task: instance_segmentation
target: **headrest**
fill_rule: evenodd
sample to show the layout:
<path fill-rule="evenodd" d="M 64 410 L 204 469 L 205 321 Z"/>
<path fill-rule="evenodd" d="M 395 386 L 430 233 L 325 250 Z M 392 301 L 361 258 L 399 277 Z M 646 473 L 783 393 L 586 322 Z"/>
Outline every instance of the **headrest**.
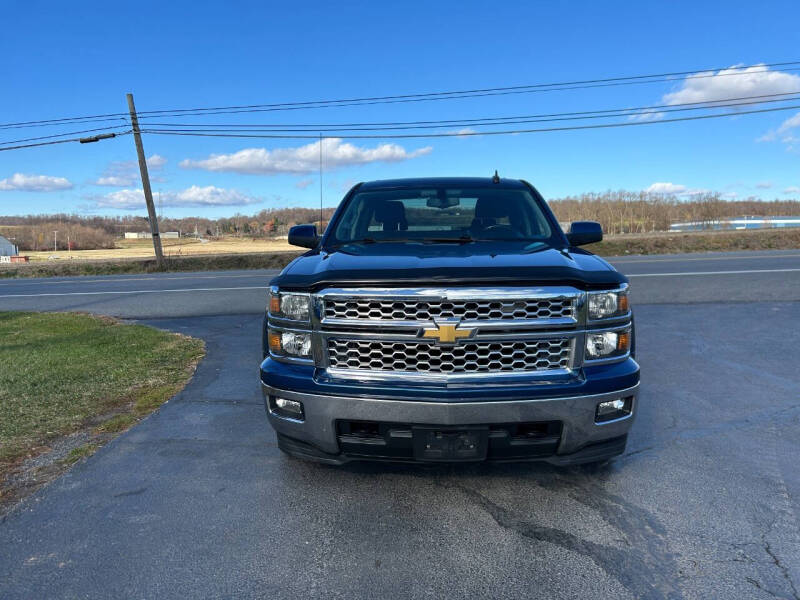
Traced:
<path fill-rule="evenodd" d="M 478 198 L 475 207 L 475 217 L 479 219 L 484 219 L 506 217 L 511 215 L 511 207 L 512 203 L 509 200 L 501 198 Z"/>
<path fill-rule="evenodd" d="M 401 223 L 405 222 L 405 208 L 402 202 L 398 201 L 384 201 L 376 206 L 374 218 L 376 222 L 387 223 Z"/>

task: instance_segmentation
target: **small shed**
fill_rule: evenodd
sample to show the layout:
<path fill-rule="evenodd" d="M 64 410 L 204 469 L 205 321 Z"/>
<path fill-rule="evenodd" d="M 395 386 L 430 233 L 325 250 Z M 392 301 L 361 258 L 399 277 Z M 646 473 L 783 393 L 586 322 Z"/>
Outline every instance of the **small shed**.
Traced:
<path fill-rule="evenodd" d="M 10 242 L 9 240 L 2 236 L 0 236 L 0 256 L 14 256 L 18 254 L 18 250 L 17 246 Z"/>

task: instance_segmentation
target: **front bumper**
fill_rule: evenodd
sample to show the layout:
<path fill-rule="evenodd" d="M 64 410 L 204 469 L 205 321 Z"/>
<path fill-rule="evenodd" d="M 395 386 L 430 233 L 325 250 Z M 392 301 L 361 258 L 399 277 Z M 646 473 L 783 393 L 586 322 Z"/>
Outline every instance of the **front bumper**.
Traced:
<path fill-rule="evenodd" d="M 282 448 L 292 454 L 333 464 L 341 464 L 357 457 L 342 451 L 337 423 L 344 421 L 367 421 L 449 427 L 519 423 L 556 422 L 560 424 L 560 433 L 552 453 L 535 458 L 559 465 L 598 461 L 620 454 L 624 450 L 626 437 L 635 417 L 639 385 L 608 393 L 562 397 L 464 402 L 441 402 L 404 399 L 379 399 L 289 391 L 273 387 L 261 382 L 270 423 L 276 431 Z M 631 397 L 631 413 L 623 418 L 601 423 L 595 422 L 597 403 Z M 270 410 L 269 397 L 278 397 L 301 402 L 304 410 L 304 420 L 289 419 Z"/>

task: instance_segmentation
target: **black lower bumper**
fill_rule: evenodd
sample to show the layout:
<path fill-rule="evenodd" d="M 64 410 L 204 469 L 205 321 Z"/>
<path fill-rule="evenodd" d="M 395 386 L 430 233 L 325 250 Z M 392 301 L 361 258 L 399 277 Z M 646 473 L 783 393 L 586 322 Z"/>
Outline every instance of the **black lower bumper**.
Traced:
<path fill-rule="evenodd" d="M 493 451 L 491 436 L 485 455 L 470 461 L 481 460 L 492 462 L 519 462 L 538 461 L 560 466 L 565 466 L 605 461 L 621 454 L 625 451 L 627 439 L 626 435 L 588 444 L 576 451 L 569 454 L 556 454 L 557 440 L 542 438 L 539 444 L 530 443 L 524 452 L 511 446 L 511 450 L 498 443 Z M 414 462 L 467 462 L 461 459 L 445 460 L 419 458 L 419 450 L 415 453 L 411 437 L 411 448 L 404 451 L 402 448 L 391 451 L 386 450 L 370 451 L 363 447 L 370 443 L 345 442 L 340 454 L 329 454 L 311 444 L 277 433 L 279 448 L 287 454 L 299 458 L 334 465 L 340 465 L 355 461 Z"/>

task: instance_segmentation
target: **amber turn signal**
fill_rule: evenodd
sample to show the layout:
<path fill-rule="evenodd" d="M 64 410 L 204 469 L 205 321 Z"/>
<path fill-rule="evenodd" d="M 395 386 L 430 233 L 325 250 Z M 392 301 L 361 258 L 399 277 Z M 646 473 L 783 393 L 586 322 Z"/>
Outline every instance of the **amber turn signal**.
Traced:
<path fill-rule="evenodd" d="M 281 353 L 281 337 L 280 333 L 270 331 L 268 337 L 270 350 L 275 353 Z"/>
<path fill-rule="evenodd" d="M 631 334 L 628 332 L 622 332 L 624 333 L 619 333 L 617 343 L 617 351 L 628 351 L 630 348 L 631 338 Z"/>
<path fill-rule="evenodd" d="M 619 312 L 623 313 L 627 313 L 629 310 L 629 302 L 627 294 L 620 294 L 618 300 L 618 308 Z"/>
<path fill-rule="evenodd" d="M 277 294 L 270 297 L 269 312 L 272 314 L 280 314 L 280 298 Z"/>

